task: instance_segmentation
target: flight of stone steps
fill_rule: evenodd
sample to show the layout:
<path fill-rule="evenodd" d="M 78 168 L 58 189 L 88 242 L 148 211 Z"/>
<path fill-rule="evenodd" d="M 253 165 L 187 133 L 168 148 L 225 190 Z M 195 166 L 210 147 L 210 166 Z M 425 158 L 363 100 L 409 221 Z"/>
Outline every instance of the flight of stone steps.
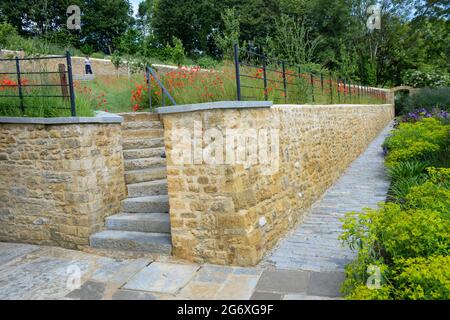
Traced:
<path fill-rule="evenodd" d="M 128 198 L 122 201 L 122 213 L 108 217 L 106 221 L 106 230 L 92 235 L 90 239 L 91 248 L 163 254 L 170 254 L 172 249 L 170 232 L 169 211 L 166 174 L 166 160 L 164 154 L 164 130 L 158 115 L 150 113 L 129 113 L 120 115 L 125 119 L 122 126 L 124 163 L 125 169 L 125 180 L 128 191 Z"/>

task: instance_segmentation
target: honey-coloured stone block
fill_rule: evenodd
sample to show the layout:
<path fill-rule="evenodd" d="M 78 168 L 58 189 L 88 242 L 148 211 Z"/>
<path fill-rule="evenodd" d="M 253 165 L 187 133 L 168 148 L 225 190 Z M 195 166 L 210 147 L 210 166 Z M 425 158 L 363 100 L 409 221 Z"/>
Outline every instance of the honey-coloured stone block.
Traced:
<path fill-rule="evenodd" d="M 207 130 L 217 130 L 225 135 L 227 130 L 274 130 L 278 137 L 273 154 L 277 156 L 264 166 L 260 162 L 246 165 L 237 161 L 214 166 L 202 161 L 184 165 L 179 171 L 168 171 L 168 180 L 182 181 L 169 191 L 169 198 L 177 201 L 170 211 L 174 223 L 172 227 L 172 238 L 174 242 L 174 255 L 188 261 L 248 266 L 257 264 L 268 251 L 291 229 L 303 220 L 312 204 L 337 180 L 350 164 L 394 117 L 393 105 L 279 105 L 269 108 L 214 109 L 162 115 L 164 123 L 166 151 L 183 148 L 179 141 L 171 140 L 175 130 L 184 130 L 195 138 L 195 143 L 204 147 L 210 143 L 201 140 Z M 235 144 L 231 152 L 248 151 L 246 147 Z M 169 168 L 176 166 L 169 154 L 167 164 Z M 199 133 L 194 131 L 196 121 L 201 124 Z M 270 151 L 272 147 L 261 146 L 261 151 Z M 183 209 L 178 209 L 178 202 L 187 204 Z M 230 159 L 238 159 L 235 154 Z M 224 153 L 224 160 L 229 158 Z M 190 245 L 185 245 L 188 238 Z"/>

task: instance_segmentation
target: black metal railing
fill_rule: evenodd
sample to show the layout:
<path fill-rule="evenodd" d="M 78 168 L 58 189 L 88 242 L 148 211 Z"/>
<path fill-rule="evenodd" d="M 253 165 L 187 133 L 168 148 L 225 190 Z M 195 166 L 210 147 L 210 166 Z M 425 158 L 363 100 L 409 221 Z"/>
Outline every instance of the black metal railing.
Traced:
<path fill-rule="evenodd" d="M 387 96 L 386 91 L 376 88 L 372 88 L 363 84 L 358 84 L 336 73 L 328 72 L 314 72 L 303 66 L 290 64 L 284 61 L 270 58 L 261 54 L 240 48 L 235 43 L 234 48 L 234 58 L 237 92 L 237 100 L 271 100 L 277 103 L 322 103 L 326 104 L 341 103 L 362 103 L 368 101 L 387 102 Z"/>
<path fill-rule="evenodd" d="M 2 98 L 15 98 L 19 99 L 19 107 L 23 116 L 26 112 L 27 108 L 31 108 L 34 106 L 27 106 L 26 102 L 28 98 L 58 98 L 69 103 L 65 103 L 54 107 L 60 109 L 70 109 L 71 116 L 76 117 L 76 107 L 71 54 L 68 52 L 64 55 L 59 55 L 40 57 L 21 58 L 17 57 L 8 59 L 4 58 L 0 59 L 0 65 L 2 69 L 7 69 L 8 65 L 14 64 L 14 72 L 0 72 L 0 107 Z M 56 59 L 63 60 L 64 63 L 58 63 L 58 70 L 25 71 L 24 61 L 27 61 L 31 63 L 46 60 L 54 60 Z M 57 76 L 53 83 L 47 83 L 48 77 L 43 81 L 43 76 L 50 76 Z M 26 77 L 35 77 L 39 75 L 40 82 L 32 81 Z M 11 79 L 1 79 L 5 76 L 15 76 L 15 82 Z M 53 103 L 48 102 L 51 108 Z M 1 93 L 7 91 L 6 95 Z"/>
<path fill-rule="evenodd" d="M 150 113 L 151 112 L 153 112 L 155 108 L 152 99 L 152 77 L 156 83 L 156 85 L 160 88 L 161 92 L 161 106 L 164 107 L 166 106 L 166 96 L 169 101 L 170 101 L 172 105 L 176 105 L 176 103 L 174 99 L 165 87 L 162 82 L 157 75 L 156 71 L 150 67 L 146 65 L 146 78 L 149 100 Z"/>

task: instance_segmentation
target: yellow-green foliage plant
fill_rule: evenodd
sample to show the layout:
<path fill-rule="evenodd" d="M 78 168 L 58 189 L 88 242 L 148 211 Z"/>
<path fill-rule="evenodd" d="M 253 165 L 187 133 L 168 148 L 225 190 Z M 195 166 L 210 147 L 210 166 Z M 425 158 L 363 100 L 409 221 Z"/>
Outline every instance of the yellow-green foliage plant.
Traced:
<path fill-rule="evenodd" d="M 401 123 L 398 129 L 386 140 L 385 145 L 389 152 L 386 160 L 386 164 L 391 167 L 401 162 L 416 160 L 423 161 L 433 161 L 443 153 L 449 151 L 449 139 L 450 125 L 444 124 L 441 120 L 433 118 L 427 118 L 415 123 Z"/>
<path fill-rule="evenodd" d="M 389 202 L 381 205 L 378 210 L 369 209 L 362 213 L 349 213 L 344 220 L 344 232 L 340 238 L 351 248 L 358 251 L 357 259 L 346 266 L 346 279 L 342 287 L 342 291 L 347 299 L 358 300 L 450 300 L 450 167 L 433 167 L 429 164 L 449 164 L 449 126 L 438 119 L 425 119 L 415 123 L 401 124 L 385 144 L 389 151 L 386 161 L 389 176 L 392 180 Z M 374 266 L 377 271 L 378 286 L 374 288 L 368 281 L 373 278 Z"/>

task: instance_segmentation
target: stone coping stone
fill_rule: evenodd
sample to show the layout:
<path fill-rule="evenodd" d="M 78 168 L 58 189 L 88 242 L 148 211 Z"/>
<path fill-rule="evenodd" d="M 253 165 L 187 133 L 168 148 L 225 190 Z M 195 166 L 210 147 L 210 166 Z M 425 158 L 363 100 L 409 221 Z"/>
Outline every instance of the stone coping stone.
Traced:
<path fill-rule="evenodd" d="M 373 107 L 377 106 L 384 107 L 389 107 L 393 105 L 391 104 L 386 103 L 388 104 L 323 104 L 325 105 L 317 104 L 278 104 L 273 106 L 273 108 L 293 107 L 304 108 L 325 108 L 336 107 L 344 108 L 365 107 Z"/>
<path fill-rule="evenodd" d="M 211 110 L 218 109 L 236 109 L 259 108 L 273 108 L 288 107 L 311 108 L 309 107 L 320 108 L 340 107 L 344 108 L 359 107 L 388 106 L 391 106 L 391 104 L 330 104 L 326 105 L 310 104 L 279 104 L 275 105 L 270 101 L 223 101 L 217 102 L 185 105 L 178 105 L 167 107 L 163 107 L 157 108 L 155 112 L 162 115 L 166 114 L 183 113 L 190 112 Z"/>
<path fill-rule="evenodd" d="M 118 115 L 105 112 L 101 111 L 97 111 L 94 117 L 68 117 L 46 118 L 15 117 L 0 117 L 0 124 L 31 124 L 54 125 L 76 124 L 115 123 L 122 123 L 124 118 Z"/>
<path fill-rule="evenodd" d="M 259 108 L 269 108 L 273 106 L 273 102 L 269 101 L 222 101 L 218 102 L 204 103 L 198 104 L 182 105 L 178 105 L 167 107 L 161 107 L 156 109 L 156 113 L 163 114 L 181 113 L 198 111 L 202 111 L 218 109 L 236 109 Z"/>

